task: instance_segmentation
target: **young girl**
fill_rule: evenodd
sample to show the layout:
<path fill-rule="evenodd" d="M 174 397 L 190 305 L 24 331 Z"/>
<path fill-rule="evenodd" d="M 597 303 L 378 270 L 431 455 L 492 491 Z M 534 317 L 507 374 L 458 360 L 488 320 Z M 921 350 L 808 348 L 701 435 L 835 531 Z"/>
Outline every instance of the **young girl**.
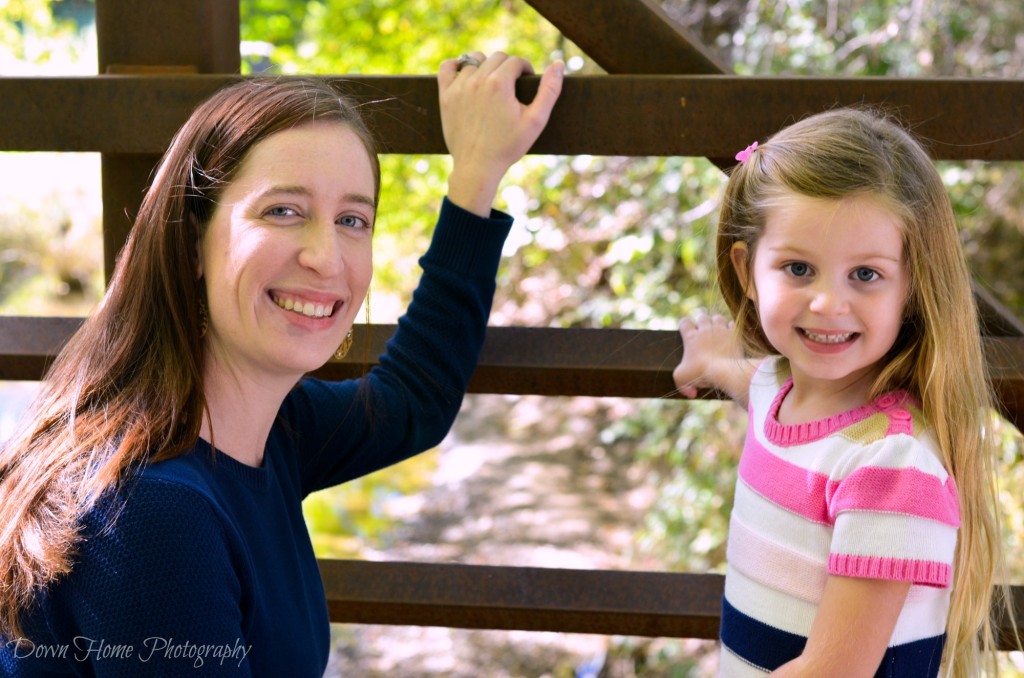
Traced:
<path fill-rule="evenodd" d="M 920 145 L 898 125 L 872 113 L 837 109 L 805 119 L 738 154 L 721 209 L 717 251 L 719 283 L 735 322 L 699 313 L 679 323 L 686 351 L 673 376 L 683 395 L 695 397 L 697 387 L 715 386 L 749 407 L 749 425 L 730 524 L 721 632 L 722 676 L 895 676 L 978 675 L 982 664 L 978 631 L 986 648 L 993 646 L 988 614 L 999 547 L 990 424 L 992 404 L 969 277 L 949 200 L 937 171 Z"/>

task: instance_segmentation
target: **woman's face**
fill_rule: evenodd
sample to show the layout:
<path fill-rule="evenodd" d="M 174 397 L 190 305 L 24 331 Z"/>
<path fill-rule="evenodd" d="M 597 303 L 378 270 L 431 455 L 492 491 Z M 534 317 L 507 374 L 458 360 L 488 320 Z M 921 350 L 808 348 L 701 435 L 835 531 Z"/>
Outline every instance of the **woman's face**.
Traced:
<path fill-rule="evenodd" d="M 207 335 L 208 369 L 226 371 L 237 378 L 279 376 L 295 379 L 326 362 L 351 327 L 357 311 L 368 290 L 372 274 L 372 229 L 375 217 L 375 182 L 370 157 L 358 136 L 342 123 L 325 122 L 308 124 L 276 133 L 255 145 L 245 157 L 233 182 L 227 186 L 200 241 L 200 274 L 205 278 L 210 320 Z"/>

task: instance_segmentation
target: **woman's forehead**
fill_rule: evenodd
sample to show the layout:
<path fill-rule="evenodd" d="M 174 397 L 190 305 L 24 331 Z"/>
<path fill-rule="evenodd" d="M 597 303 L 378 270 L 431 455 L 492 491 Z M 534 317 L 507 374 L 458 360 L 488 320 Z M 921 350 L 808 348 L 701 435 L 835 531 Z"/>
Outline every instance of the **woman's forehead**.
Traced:
<path fill-rule="evenodd" d="M 234 178 L 236 183 L 268 182 L 301 185 L 326 181 L 343 181 L 349 190 L 358 190 L 374 195 L 375 178 L 370 155 L 361 139 L 348 125 L 338 122 L 314 122 L 277 132 L 259 141 L 247 152 L 239 166 Z"/>

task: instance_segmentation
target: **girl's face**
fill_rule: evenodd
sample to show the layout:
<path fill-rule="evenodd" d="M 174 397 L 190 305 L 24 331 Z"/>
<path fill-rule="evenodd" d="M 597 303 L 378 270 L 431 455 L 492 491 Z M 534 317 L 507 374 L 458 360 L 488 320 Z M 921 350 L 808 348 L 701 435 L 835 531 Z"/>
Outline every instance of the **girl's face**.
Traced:
<path fill-rule="evenodd" d="M 341 123 L 326 122 L 305 125 L 279 132 L 257 143 L 246 155 L 233 182 L 226 187 L 200 242 L 200 274 L 205 277 L 210 319 L 207 341 L 210 368 L 238 376 L 283 377 L 293 380 L 323 364 L 339 346 L 368 290 L 372 273 L 371 249 L 375 207 L 374 177 L 370 158 L 358 136 Z"/>
<path fill-rule="evenodd" d="M 755 304 L 765 335 L 778 352 L 790 360 L 795 388 L 807 393 L 823 388 L 822 394 L 855 389 L 865 397 L 882 366 L 880 362 L 897 340 L 909 291 L 909 278 L 904 255 L 901 220 L 870 195 L 857 195 L 838 200 L 813 199 L 792 194 L 768 210 L 764 231 L 757 243 L 751 272 L 753 284 L 746 284 L 745 249 L 735 246 L 732 257 L 749 296 Z"/>

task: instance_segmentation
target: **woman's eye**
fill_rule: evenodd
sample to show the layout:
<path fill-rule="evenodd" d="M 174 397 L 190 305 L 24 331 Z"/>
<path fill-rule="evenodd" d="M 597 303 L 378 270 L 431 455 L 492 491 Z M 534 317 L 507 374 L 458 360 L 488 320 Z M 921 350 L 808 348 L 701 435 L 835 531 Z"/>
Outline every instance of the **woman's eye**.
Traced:
<path fill-rule="evenodd" d="M 369 222 L 365 219 L 361 217 L 353 215 L 346 215 L 339 218 L 338 223 L 343 226 L 350 228 L 369 228 Z"/>
<path fill-rule="evenodd" d="M 268 216 L 277 217 L 295 216 L 297 213 L 294 209 L 284 206 L 276 206 L 269 209 L 264 213 Z"/>
<path fill-rule="evenodd" d="M 810 267 L 806 263 L 800 262 L 796 262 L 785 265 L 784 269 L 788 271 L 791 275 L 798 277 L 803 277 L 810 274 Z"/>
<path fill-rule="evenodd" d="M 868 268 L 858 268 L 854 273 L 856 280 L 860 282 L 870 282 L 877 279 L 879 277 L 877 272 Z"/>

